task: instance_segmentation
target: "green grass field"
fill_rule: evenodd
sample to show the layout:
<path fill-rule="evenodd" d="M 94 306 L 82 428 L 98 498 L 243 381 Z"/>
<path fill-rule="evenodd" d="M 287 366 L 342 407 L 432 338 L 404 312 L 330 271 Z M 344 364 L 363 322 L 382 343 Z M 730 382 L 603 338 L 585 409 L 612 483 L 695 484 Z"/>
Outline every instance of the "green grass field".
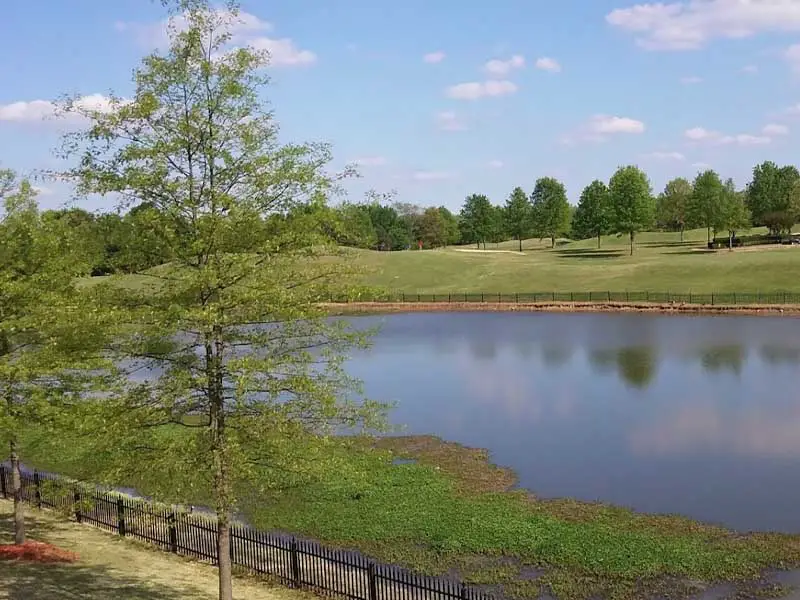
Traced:
<path fill-rule="evenodd" d="M 569 242 L 550 250 L 548 241 L 526 240 L 523 254 L 517 253 L 518 245 L 515 241 L 487 245 L 488 252 L 474 252 L 475 246 L 422 251 L 388 252 L 361 251 L 359 255 L 364 265 L 371 268 L 365 282 L 396 292 L 428 294 L 437 293 L 498 293 L 604 291 L 644 291 L 686 293 L 735 292 L 800 292 L 800 246 L 758 246 L 739 249 L 711 251 L 706 250 L 706 229 L 687 231 L 682 244 L 678 233 L 644 233 L 639 236 L 633 256 L 629 256 L 627 238 L 612 236 L 603 237 L 600 250 L 596 246 L 596 240 Z"/>

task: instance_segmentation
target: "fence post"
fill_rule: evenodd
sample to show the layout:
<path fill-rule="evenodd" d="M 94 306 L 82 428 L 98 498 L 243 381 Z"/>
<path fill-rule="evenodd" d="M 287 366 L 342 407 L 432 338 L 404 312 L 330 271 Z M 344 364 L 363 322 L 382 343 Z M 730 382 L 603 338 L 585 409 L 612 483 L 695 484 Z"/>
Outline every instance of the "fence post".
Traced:
<path fill-rule="evenodd" d="M 122 498 L 121 497 L 117 499 L 117 506 L 118 528 L 118 532 L 120 536 L 126 536 L 126 527 L 124 513 L 125 506 Z"/>
<path fill-rule="evenodd" d="M 432 302 L 435 303 L 436 301 L 436 294 L 433 294 L 432 297 Z"/>
<path fill-rule="evenodd" d="M 177 532 L 176 521 L 176 516 L 174 512 L 171 512 L 168 517 L 168 524 L 169 536 L 170 550 L 173 554 L 178 552 Z"/>
<path fill-rule="evenodd" d="M 517 293 L 515 293 L 515 303 L 519 303 L 519 294 Z"/>
<path fill-rule="evenodd" d="M 572 292 L 570 292 L 570 302 L 574 302 L 574 293 Z"/>
<path fill-rule="evenodd" d="M 448 303 L 451 303 L 451 294 L 448 294 Z"/>
<path fill-rule="evenodd" d="M 786 304 L 786 293 L 784 290 L 783 295 L 783 304 Z"/>
<path fill-rule="evenodd" d="M 1 491 L 4 498 L 8 498 L 7 490 L 6 475 L 6 469 L 4 465 L 0 465 L 0 493 Z"/>
<path fill-rule="evenodd" d="M 377 600 L 377 580 L 375 564 L 373 562 L 369 562 L 368 567 L 369 596 L 369 600 Z"/>
<path fill-rule="evenodd" d="M 421 294 L 417 293 L 417 302 L 420 302 L 420 295 Z"/>
<path fill-rule="evenodd" d="M 298 547 L 297 541 L 293 537 L 291 544 L 291 561 L 292 575 L 294 587 L 299 588 L 301 581 L 300 565 Z"/>
<path fill-rule="evenodd" d="M 405 303 L 405 294 L 403 291 L 401 294 L 401 302 Z"/>
<path fill-rule="evenodd" d="M 734 291 L 733 293 L 733 304 L 736 305 L 737 303 L 736 293 Z"/>
<path fill-rule="evenodd" d="M 37 508 L 42 509 L 42 502 L 40 484 L 40 477 L 38 471 L 35 470 L 33 475 L 35 490 L 35 499 Z"/>
<path fill-rule="evenodd" d="M 76 522 L 81 524 L 82 520 L 81 501 L 81 497 L 80 488 L 76 486 L 74 490 L 73 495 Z"/>
<path fill-rule="evenodd" d="M 715 303 L 714 294 L 712 291 L 711 296 L 711 305 L 713 306 Z"/>
<path fill-rule="evenodd" d="M 468 590 L 466 585 L 462 580 L 460 591 L 460 599 L 463 600 L 468 600 Z"/>
<path fill-rule="evenodd" d="M 484 300 L 484 293 L 481 293 L 481 301 L 483 304 Z"/>
<path fill-rule="evenodd" d="M 647 291 L 645 292 L 646 296 L 646 301 L 649 302 L 649 291 Z"/>
<path fill-rule="evenodd" d="M 688 303 L 691 304 L 693 303 L 692 297 L 692 293 L 693 292 L 689 291 L 689 298 Z"/>
<path fill-rule="evenodd" d="M 611 292 L 609 291 L 607 291 L 607 301 L 610 302 L 611 300 Z"/>
<path fill-rule="evenodd" d="M 501 297 L 501 293 L 498 293 L 498 303 L 501 303 L 502 302 Z"/>
<path fill-rule="evenodd" d="M 555 296 L 555 292 L 553 290 L 552 295 L 552 302 L 555 302 L 556 298 Z"/>

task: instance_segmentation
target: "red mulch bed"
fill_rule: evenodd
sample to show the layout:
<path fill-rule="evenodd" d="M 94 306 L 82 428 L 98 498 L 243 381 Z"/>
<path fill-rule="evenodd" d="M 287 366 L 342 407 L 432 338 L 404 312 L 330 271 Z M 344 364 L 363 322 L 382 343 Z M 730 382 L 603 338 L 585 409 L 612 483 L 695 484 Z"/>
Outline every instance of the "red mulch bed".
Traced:
<path fill-rule="evenodd" d="M 0 560 L 17 560 L 41 563 L 68 563 L 75 562 L 79 558 L 76 553 L 61 549 L 50 544 L 34 541 L 28 541 L 21 545 L 0 545 Z"/>

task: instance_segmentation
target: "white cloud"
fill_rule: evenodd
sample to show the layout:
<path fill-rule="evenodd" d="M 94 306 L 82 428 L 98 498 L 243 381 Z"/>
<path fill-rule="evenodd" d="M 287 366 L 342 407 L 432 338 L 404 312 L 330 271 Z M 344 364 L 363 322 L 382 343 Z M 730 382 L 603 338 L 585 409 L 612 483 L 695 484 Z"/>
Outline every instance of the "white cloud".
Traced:
<path fill-rule="evenodd" d="M 700 127 L 695 127 L 684 131 L 684 137 L 693 142 L 706 143 L 711 143 L 723 145 L 739 145 L 743 146 L 768 144 L 772 141 L 771 137 L 764 135 L 741 134 L 731 135 L 722 134 L 721 132 L 710 130 Z"/>
<path fill-rule="evenodd" d="M 387 162 L 386 158 L 382 156 L 370 156 L 364 157 L 357 158 L 351 161 L 353 163 L 359 166 L 367 167 L 382 166 L 386 164 Z"/>
<path fill-rule="evenodd" d="M 428 53 L 423 56 L 423 62 L 433 64 L 442 62 L 446 56 L 444 52 L 440 51 L 436 51 L 434 52 Z"/>
<path fill-rule="evenodd" d="M 786 49 L 784 53 L 784 57 L 787 62 L 792 70 L 797 73 L 800 73 L 800 44 L 795 44 L 790 46 Z"/>
<path fill-rule="evenodd" d="M 631 118 L 599 114 L 593 116 L 589 121 L 578 128 L 572 133 L 562 136 L 559 141 L 563 144 L 570 146 L 575 144 L 580 141 L 591 142 L 603 142 L 607 140 L 610 135 L 623 134 L 642 134 L 645 130 L 645 124 L 641 121 Z"/>
<path fill-rule="evenodd" d="M 691 164 L 691 167 L 695 168 L 699 170 L 706 170 L 711 168 L 711 165 L 707 163 L 703 162 L 696 162 Z"/>
<path fill-rule="evenodd" d="M 54 119 L 58 116 L 59 109 L 55 103 L 45 100 L 34 100 L 30 101 L 21 101 L 8 104 L 0 105 L 0 121 L 31 123 L 46 121 Z M 92 94 L 75 99 L 75 107 L 88 111 L 109 112 L 113 107 L 112 99 L 101 94 Z M 74 122 L 82 118 L 76 113 L 68 113 L 63 115 L 65 119 Z"/>
<path fill-rule="evenodd" d="M 296 66 L 311 65 L 317 61 L 317 57 L 315 53 L 309 50 L 305 50 L 299 49 L 291 39 L 287 38 L 275 39 L 261 36 L 251 40 L 246 44 L 257 50 L 266 51 L 269 56 L 269 64 L 275 66 Z"/>
<path fill-rule="evenodd" d="M 453 177 L 453 174 L 449 172 L 443 171 L 417 171 L 412 174 L 412 179 L 416 181 L 440 181 L 454 178 Z"/>
<path fill-rule="evenodd" d="M 268 53 L 270 66 L 300 66 L 314 64 L 318 58 L 314 52 L 298 48 L 293 40 L 286 38 L 275 38 L 263 35 L 273 30 L 272 24 L 248 12 L 240 11 L 235 16 L 224 10 L 220 10 L 215 13 L 222 20 L 231 36 L 231 44 L 250 47 Z M 168 45 L 170 22 L 177 31 L 187 30 L 188 22 L 185 17 L 179 16 L 153 24 L 117 22 L 114 27 L 119 31 L 132 33 L 139 44 L 147 48 L 164 48 Z"/>
<path fill-rule="evenodd" d="M 515 55 L 505 61 L 497 59 L 490 60 L 485 64 L 484 69 L 489 75 L 497 77 L 504 77 L 514 70 L 524 67 L 525 63 L 524 57 L 520 55 Z"/>
<path fill-rule="evenodd" d="M 671 152 L 667 151 L 657 151 L 645 155 L 646 158 L 650 158 L 658 160 L 667 160 L 684 161 L 685 157 L 682 153 L 674 151 Z"/>
<path fill-rule="evenodd" d="M 506 80 L 489 80 L 482 82 L 471 82 L 458 84 L 447 88 L 446 92 L 449 97 L 456 99 L 473 100 L 485 97 L 495 97 L 507 95 L 515 93 L 518 89 L 517 85 L 510 81 Z"/>
<path fill-rule="evenodd" d="M 741 69 L 743 73 L 750 74 L 756 74 L 758 71 L 758 67 L 755 65 L 746 65 Z"/>
<path fill-rule="evenodd" d="M 458 116 L 454 111 L 444 111 L 436 114 L 435 119 L 437 128 L 444 131 L 462 131 L 467 129 L 466 125 Z"/>
<path fill-rule="evenodd" d="M 687 85 L 692 84 L 697 84 L 702 82 L 703 80 L 701 77 L 697 76 L 689 76 L 681 78 L 680 82 Z"/>
<path fill-rule="evenodd" d="M 606 15 L 606 21 L 611 25 L 635 34 L 637 45 L 648 50 L 688 50 L 700 48 L 710 41 L 717 38 L 736 39 L 746 38 L 762 33 L 791 32 L 800 31 L 800 4 L 795 0 L 686 0 L 667 4 L 659 2 L 639 4 L 626 8 L 615 9 Z"/>
<path fill-rule="evenodd" d="M 496 169 L 502 168 L 505 164 L 500 160 L 495 159 L 490 161 L 486 164 L 491 168 Z"/>
<path fill-rule="evenodd" d="M 766 125 L 762 129 L 762 134 L 766 136 L 774 136 L 787 135 L 789 131 L 788 127 L 784 125 L 771 123 Z"/>
<path fill-rule="evenodd" d="M 44 196 L 51 196 L 55 193 L 52 189 L 44 186 L 33 186 L 33 189 L 37 195 Z"/>
<path fill-rule="evenodd" d="M 536 60 L 535 65 L 536 69 L 552 72 L 560 72 L 562 68 L 560 64 L 555 59 L 548 57 L 541 57 Z"/>
<path fill-rule="evenodd" d="M 643 122 L 634 119 L 623 117 L 603 115 L 595 115 L 591 120 L 589 126 L 589 130 L 594 133 L 599 135 L 624 133 L 639 134 L 645 132 L 645 126 Z"/>

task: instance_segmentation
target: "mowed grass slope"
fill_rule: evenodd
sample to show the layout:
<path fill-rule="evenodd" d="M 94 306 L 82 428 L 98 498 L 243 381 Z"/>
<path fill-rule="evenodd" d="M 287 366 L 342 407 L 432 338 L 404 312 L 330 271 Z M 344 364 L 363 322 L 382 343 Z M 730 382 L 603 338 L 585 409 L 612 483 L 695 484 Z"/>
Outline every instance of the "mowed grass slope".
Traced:
<path fill-rule="evenodd" d="M 681 243 L 679 233 L 643 233 L 637 238 L 634 256 L 629 255 L 627 237 L 604 236 L 599 250 L 595 239 L 560 244 L 554 249 L 549 248 L 549 241 L 525 240 L 521 255 L 516 241 L 487 245 L 488 252 L 475 252 L 475 245 L 424 251 L 389 252 L 361 251 L 360 258 L 370 271 L 365 280 L 368 284 L 399 292 L 428 294 L 437 293 L 498 293 L 596 291 L 645 291 L 682 293 L 739 292 L 800 292 L 800 246 L 759 246 L 728 250 L 710 251 L 706 250 L 706 229 L 687 231 Z"/>

